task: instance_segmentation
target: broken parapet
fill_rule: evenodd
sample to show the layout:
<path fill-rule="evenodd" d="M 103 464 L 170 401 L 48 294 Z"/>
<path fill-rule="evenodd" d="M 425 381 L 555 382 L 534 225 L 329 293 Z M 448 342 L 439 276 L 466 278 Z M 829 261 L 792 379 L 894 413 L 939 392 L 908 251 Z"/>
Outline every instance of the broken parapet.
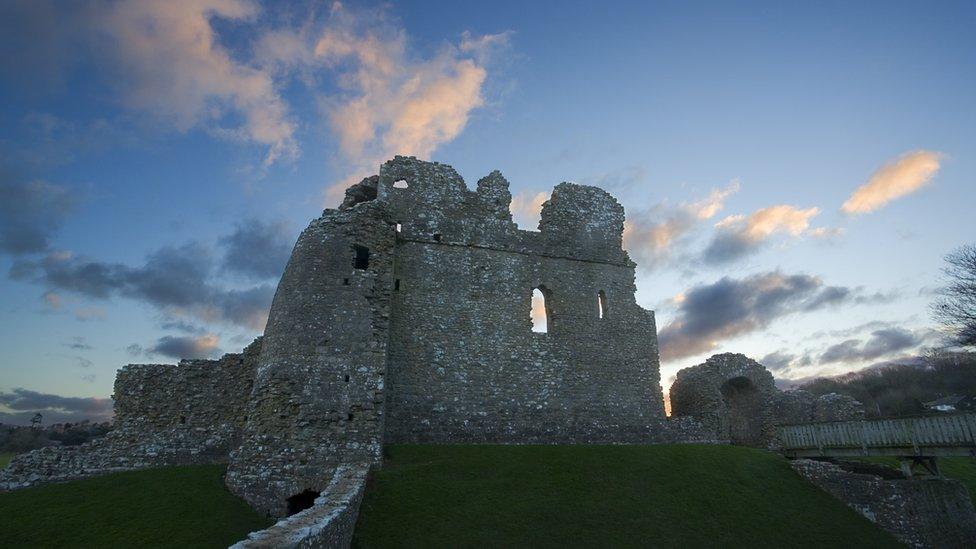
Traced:
<path fill-rule="evenodd" d="M 166 465 L 182 465 L 224 462 L 239 442 L 244 419 L 243 409 L 250 394 L 254 369 L 261 346 L 260 338 L 239 354 L 227 354 L 218 360 L 184 360 L 178 365 L 128 365 L 119 371 L 115 384 L 115 418 L 113 430 L 104 436 L 82 445 L 46 447 L 16 456 L 0 474 L 0 489 L 14 489 L 50 482 L 65 481 L 114 472 Z"/>
<path fill-rule="evenodd" d="M 976 546 L 976 514 L 967 489 L 959 481 L 936 478 L 916 479 L 894 478 L 897 472 L 893 470 L 884 477 L 877 473 L 847 471 L 843 465 L 806 459 L 798 459 L 791 462 L 792 468 L 801 476 L 837 498 L 909 546 L 920 548 L 966 548 Z"/>
<path fill-rule="evenodd" d="M 348 548 L 351 544 L 369 469 L 369 465 L 339 465 L 327 486 L 314 500 L 312 506 L 277 522 L 269 528 L 249 534 L 246 539 L 232 545 L 230 549 L 254 549 L 265 548 L 269 549 L 316 548 Z"/>

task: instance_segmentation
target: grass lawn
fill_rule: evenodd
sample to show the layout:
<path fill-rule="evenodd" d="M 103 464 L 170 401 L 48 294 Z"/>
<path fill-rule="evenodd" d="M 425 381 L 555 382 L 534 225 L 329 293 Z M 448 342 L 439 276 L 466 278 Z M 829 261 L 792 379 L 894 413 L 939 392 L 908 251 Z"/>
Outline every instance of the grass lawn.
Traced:
<path fill-rule="evenodd" d="M 0 494 L 0 514 L 3 524 L 0 545 L 8 547 L 203 547 L 223 548 L 245 537 L 247 533 L 267 527 L 272 521 L 263 518 L 226 490 L 222 481 L 225 465 L 206 465 L 202 466 L 174 467 L 120 473 L 61 484 L 54 484 Z"/>
<path fill-rule="evenodd" d="M 976 503 L 976 458 L 964 457 L 944 457 L 938 459 L 938 465 L 943 476 L 960 481 L 968 488 L 972 500 Z M 900 463 L 896 458 L 890 457 L 879 457 L 875 458 L 861 458 L 865 461 L 877 464 L 885 465 L 896 469 L 900 469 Z"/>
<path fill-rule="evenodd" d="M 782 457 L 767 452 L 731 446 L 689 445 L 665 446 L 430 446 L 406 445 L 389 447 L 389 460 L 371 479 L 361 510 L 354 541 L 355 547 L 611 547 L 632 546 L 681 547 L 721 546 L 734 547 L 897 547 L 895 540 L 851 509 L 797 476 Z"/>
<path fill-rule="evenodd" d="M 12 459 L 16 454 L 12 453 L 0 453 L 0 469 L 6 468 L 6 466 Z"/>

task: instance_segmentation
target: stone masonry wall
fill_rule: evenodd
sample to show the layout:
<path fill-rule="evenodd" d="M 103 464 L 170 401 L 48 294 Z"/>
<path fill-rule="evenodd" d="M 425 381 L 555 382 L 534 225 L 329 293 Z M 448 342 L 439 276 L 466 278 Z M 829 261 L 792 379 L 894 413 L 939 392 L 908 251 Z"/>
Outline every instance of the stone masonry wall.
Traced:
<path fill-rule="evenodd" d="M 243 444 L 232 455 L 226 484 L 259 510 L 281 517 L 289 497 L 308 490 L 322 491 L 338 466 L 376 463 L 383 442 L 639 442 L 698 430 L 686 424 L 664 427 L 654 317 L 635 303 L 634 266 L 621 247 L 624 213 L 620 203 L 598 188 L 562 183 L 543 208 L 539 232 L 521 230 L 511 221 L 509 185 L 497 171 L 482 179 L 472 192 L 452 167 L 399 156 L 381 166 L 380 173 L 348 189 L 342 205 L 312 222 L 299 238 L 274 299 L 248 411 Z M 550 324 L 549 334 L 532 334 L 529 313 L 533 287 L 547 294 Z M 603 291 L 609 313 L 599 319 L 598 294 Z"/>
<path fill-rule="evenodd" d="M 798 474 L 847 504 L 907 545 L 919 548 L 966 548 L 976 546 L 976 512 L 965 487 L 959 481 L 940 479 L 885 479 L 875 474 L 848 472 L 838 464 L 802 459 L 791 461 L 792 467 Z"/>
<path fill-rule="evenodd" d="M 663 418 L 654 315 L 635 304 L 634 266 L 621 247 L 624 211 L 617 201 L 601 189 L 566 183 L 559 184 L 543 207 L 539 232 L 521 230 L 511 221 L 509 183 L 496 171 L 478 182 L 477 191 L 469 191 L 458 174 L 449 167 L 401 158 L 384 166 L 378 181 L 378 196 L 388 198 L 393 219 L 398 224 L 388 370 L 386 441 L 395 442 L 646 442 Z M 533 333 L 530 315 L 532 290 L 538 287 L 546 297 L 548 333 Z M 598 296 L 604 294 L 606 314 L 600 319 Z"/>
<path fill-rule="evenodd" d="M 114 398 L 116 415 L 113 429 L 106 436 L 78 446 L 46 447 L 16 457 L 0 474 L 0 489 L 13 489 L 50 482 L 70 480 L 112 472 L 158 466 L 211 463 L 226 461 L 231 450 L 237 446 L 244 418 L 243 410 L 250 394 L 254 371 L 261 346 L 260 338 L 239 354 L 228 354 L 217 360 L 184 360 L 178 365 L 129 365 L 121 369 L 116 377 Z"/>
<path fill-rule="evenodd" d="M 339 464 L 370 464 L 381 456 L 384 380 L 387 353 L 389 306 L 393 283 L 395 226 L 388 222 L 383 203 L 368 200 L 339 210 L 326 210 L 321 218 L 314 220 L 300 236 L 275 295 L 264 337 L 264 343 L 248 408 L 243 442 L 231 457 L 226 479 L 229 488 L 259 510 L 274 516 L 285 516 L 288 498 L 303 492 L 324 490 Z"/>

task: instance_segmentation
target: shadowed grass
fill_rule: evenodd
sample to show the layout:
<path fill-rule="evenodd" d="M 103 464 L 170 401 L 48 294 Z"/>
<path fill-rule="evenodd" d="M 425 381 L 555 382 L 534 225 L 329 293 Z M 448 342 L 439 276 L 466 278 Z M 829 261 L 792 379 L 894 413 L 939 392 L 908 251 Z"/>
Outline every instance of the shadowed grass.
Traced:
<path fill-rule="evenodd" d="M 12 453 L 0 453 L 0 469 L 6 468 L 6 466 L 12 459 L 16 454 Z"/>
<path fill-rule="evenodd" d="M 174 467 L 126 472 L 60 484 L 53 484 L 0 494 L 0 516 L 4 525 L 0 545 L 8 547 L 225 547 L 245 537 L 247 533 L 267 527 L 273 521 L 263 518 L 226 490 L 223 484 L 224 465 Z"/>
<path fill-rule="evenodd" d="M 388 462 L 372 478 L 362 505 L 354 542 L 356 547 L 587 547 L 655 546 L 660 547 L 730 546 L 761 547 L 896 547 L 895 540 L 848 507 L 797 476 L 782 457 L 766 452 L 733 446 L 686 445 L 668 446 L 421 446 L 390 446 Z"/>

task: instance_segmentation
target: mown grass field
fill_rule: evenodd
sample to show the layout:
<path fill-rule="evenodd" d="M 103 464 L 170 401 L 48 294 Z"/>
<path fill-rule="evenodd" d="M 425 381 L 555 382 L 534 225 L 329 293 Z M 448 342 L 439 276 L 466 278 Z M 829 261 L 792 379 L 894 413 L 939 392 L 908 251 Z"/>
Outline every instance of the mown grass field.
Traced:
<path fill-rule="evenodd" d="M 355 547 L 760 547 L 896 547 L 895 540 L 845 505 L 796 476 L 785 459 L 770 453 L 740 447 L 696 445 L 658 446 L 422 446 L 390 446 L 385 466 L 373 475 L 362 505 L 354 542 Z"/>
<path fill-rule="evenodd" d="M 273 522 L 264 518 L 226 490 L 223 484 L 224 465 L 164 468 L 120 473 L 62 484 L 54 484 L 0 494 L 0 547 L 84 547 L 95 548 L 126 547 L 223 548 L 245 537 L 247 533 L 267 527 Z"/>

